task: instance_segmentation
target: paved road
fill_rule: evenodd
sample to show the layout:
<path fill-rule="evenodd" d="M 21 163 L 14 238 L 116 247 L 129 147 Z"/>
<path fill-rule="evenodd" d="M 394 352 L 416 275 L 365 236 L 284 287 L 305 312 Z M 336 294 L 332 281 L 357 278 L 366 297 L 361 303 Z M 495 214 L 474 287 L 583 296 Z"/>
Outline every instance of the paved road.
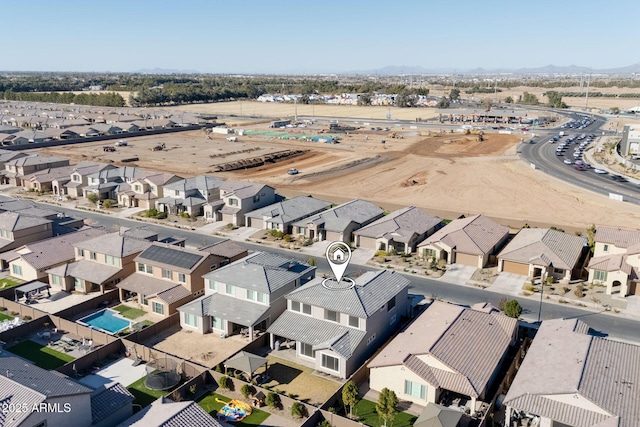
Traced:
<path fill-rule="evenodd" d="M 638 322 L 623 317 L 619 315 L 600 313 L 557 304 L 542 303 L 542 320 L 557 318 L 580 318 L 589 324 L 593 329 L 620 339 L 640 342 L 640 330 Z M 486 301 L 497 307 L 502 298 L 513 299 L 511 295 L 497 293 L 466 286 L 461 286 L 412 275 L 405 275 L 412 283 L 411 292 L 460 304 L 469 305 Z M 202 234 L 192 231 L 155 225 L 92 212 L 81 212 L 54 206 L 55 210 L 63 212 L 67 215 L 86 218 L 101 226 L 110 227 L 116 226 L 137 227 L 143 225 L 148 229 L 158 232 L 161 237 L 174 236 L 186 239 L 189 245 L 197 246 L 217 242 L 222 238 Z M 308 259 L 307 255 L 296 253 L 278 248 L 266 247 L 262 245 L 251 244 L 244 242 L 245 246 L 250 250 L 276 253 L 303 261 Z M 523 317 L 528 320 L 537 320 L 540 303 L 527 299 L 518 299 L 523 308 Z M 364 265 L 349 265 L 346 275 L 355 275 L 364 271 L 375 270 L 371 267 Z M 318 274 L 330 274 L 330 270 L 326 259 L 317 258 Z M 53 208 L 49 205 L 40 205 L 42 207 Z M 8 198 L 0 195 L 0 200 Z"/>

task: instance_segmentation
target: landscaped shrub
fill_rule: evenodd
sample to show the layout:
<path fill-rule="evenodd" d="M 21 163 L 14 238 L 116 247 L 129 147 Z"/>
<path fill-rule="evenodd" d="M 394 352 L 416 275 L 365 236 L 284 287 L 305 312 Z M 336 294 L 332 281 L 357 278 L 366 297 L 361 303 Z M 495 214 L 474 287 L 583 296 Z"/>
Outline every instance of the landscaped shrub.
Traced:
<path fill-rule="evenodd" d="M 230 378 L 226 376 L 220 377 L 219 384 L 221 388 L 231 390 L 232 386 L 232 382 Z"/>
<path fill-rule="evenodd" d="M 583 286 L 582 284 L 578 284 L 575 289 L 574 292 L 575 296 L 582 298 L 583 296 Z"/>
<path fill-rule="evenodd" d="M 306 407 L 300 402 L 294 402 L 291 406 L 291 415 L 295 418 L 302 418 L 306 416 Z"/>
<path fill-rule="evenodd" d="M 115 200 L 111 199 L 107 199 L 103 201 L 103 206 L 106 210 L 107 209 L 114 207 L 117 203 Z"/>
<path fill-rule="evenodd" d="M 382 250 L 377 250 L 379 251 L 376 251 L 374 256 L 379 257 L 385 257 L 389 254 L 387 252 Z"/>
<path fill-rule="evenodd" d="M 152 218 L 157 216 L 159 212 L 157 209 L 153 208 L 152 208 L 150 209 L 149 209 L 144 212 L 146 217 Z"/>
<path fill-rule="evenodd" d="M 242 394 L 244 398 L 248 398 L 254 394 L 255 394 L 256 390 L 253 386 L 248 384 L 244 384 L 241 389 L 241 394 Z"/>
<path fill-rule="evenodd" d="M 221 373 L 223 372 L 223 368 L 222 368 L 221 364 L 217 364 L 215 368 L 215 372 Z"/>
<path fill-rule="evenodd" d="M 280 407 L 281 403 L 281 401 L 280 397 L 277 393 L 271 392 L 269 392 L 265 399 L 265 402 L 269 408 L 276 408 Z"/>
<path fill-rule="evenodd" d="M 167 217 L 167 213 L 163 212 L 159 212 L 155 217 L 157 219 L 166 219 Z"/>

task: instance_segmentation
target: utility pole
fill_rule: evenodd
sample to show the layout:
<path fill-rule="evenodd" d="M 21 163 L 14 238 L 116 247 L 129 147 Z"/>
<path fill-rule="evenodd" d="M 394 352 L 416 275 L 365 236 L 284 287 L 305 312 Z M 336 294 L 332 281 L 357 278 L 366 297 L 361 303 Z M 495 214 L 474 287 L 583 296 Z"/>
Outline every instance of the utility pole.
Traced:
<path fill-rule="evenodd" d="M 588 112 L 588 106 L 589 90 L 591 73 L 589 73 L 587 82 L 586 95 L 585 108 Z"/>

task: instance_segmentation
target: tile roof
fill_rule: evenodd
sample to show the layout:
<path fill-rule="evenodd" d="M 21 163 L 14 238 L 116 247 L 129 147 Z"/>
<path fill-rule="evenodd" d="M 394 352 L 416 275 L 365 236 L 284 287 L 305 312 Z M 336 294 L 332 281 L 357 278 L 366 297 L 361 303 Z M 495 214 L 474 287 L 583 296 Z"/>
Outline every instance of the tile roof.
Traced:
<path fill-rule="evenodd" d="M 499 254 L 497 258 L 518 263 L 544 265 L 569 270 L 575 268 L 587 243 L 586 237 L 574 235 L 550 229 L 525 228 L 520 230 L 516 236 L 507 245 Z"/>
<path fill-rule="evenodd" d="M 4 230 L 13 231 L 22 230 L 46 224 L 50 224 L 53 222 L 47 219 L 26 215 L 15 212 L 4 212 L 0 214 L 0 229 Z"/>
<path fill-rule="evenodd" d="M 615 254 L 611 255 L 607 255 L 598 257 L 591 258 L 587 267 L 589 269 L 611 272 L 614 271 L 622 271 L 628 275 L 631 274 L 633 267 L 626 262 L 627 254 Z"/>
<path fill-rule="evenodd" d="M 80 242 L 74 245 L 75 247 L 90 251 L 121 258 L 137 253 L 141 252 L 148 248 L 153 243 L 148 240 L 132 237 L 130 235 L 114 232 L 92 239 Z"/>
<path fill-rule="evenodd" d="M 232 259 L 243 254 L 247 254 L 247 249 L 241 244 L 232 240 L 227 239 L 197 249 L 198 250 L 222 257 Z"/>
<path fill-rule="evenodd" d="M 172 245 L 166 245 L 159 243 L 154 243 L 136 257 L 135 261 L 157 263 L 167 265 L 187 271 L 191 271 L 207 257 L 209 253 Z"/>
<path fill-rule="evenodd" d="M 314 350 L 318 350 L 327 348 L 335 351 L 342 356 L 347 359 L 351 356 L 359 344 L 366 335 L 366 331 L 360 330 L 333 322 L 290 311 L 286 311 L 270 325 L 267 331 L 268 332 L 278 336 L 312 345 Z"/>
<path fill-rule="evenodd" d="M 87 387 L 56 371 L 49 371 L 36 366 L 17 357 L 4 357 L 0 359 L 2 366 L 0 370 L 0 375 L 7 378 L 49 398 L 93 393 L 93 389 Z"/>
<path fill-rule="evenodd" d="M 97 284 L 101 284 L 107 281 L 122 270 L 121 268 L 109 265 L 103 264 L 93 261 L 83 259 L 75 262 L 62 265 L 46 270 L 46 273 L 63 277 L 73 277 L 86 280 Z"/>
<path fill-rule="evenodd" d="M 410 281 L 397 272 L 381 271 L 368 271 L 355 279 L 355 287 L 344 286 L 340 289 L 328 289 L 322 285 L 323 279 L 317 278 L 298 288 L 287 295 L 287 299 L 320 307 L 363 318 L 369 317 L 395 296 L 410 285 Z M 343 280 L 341 283 L 348 283 Z"/>
<path fill-rule="evenodd" d="M 199 190 L 205 190 L 204 192 L 206 195 L 206 190 L 218 188 L 221 186 L 224 180 L 220 178 L 208 175 L 199 175 L 199 176 L 188 178 L 165 185 L 164 186 L 164 190 L 180 190 L 185 192 L 196 189 Z"/>
<path fill-rule="evenodd" d="M 136 272 L 125 278 L 115 286 L 118 288 L 123 289 L 137 293 L 141 295 L 152 296 L 170 289 L 176 286 L 181 286 L 169 281 L 158 278 L 145 274 Z"/>
<path fill-rule="evenodd" d="M 178 311 L 195 315 L 199 317 L 202 317 L 209 314 L 209 308 L 211 300 L 214 294 L 209 294 L 196 299 L 181 306 L 177 308 Z M 219 295 L 218 293 L 214 295 Z"/>
<path fill-rule="evenodd" d="M 205 279 L 211 280 L 269 294 L 298 279 L 314 272 L 315 268 L 291 259 L 270 253 L 256 252 L 246 257 L 204 275 Z"/>
<path fill-rule="evenodd" d="M 640 369 L 640 346 L 610 340 L 585 334 L 585 327 L 574 320 L 557 320 L 543 322 L 505 398 L 506 405 L 555 420 L 570 425 L 588 426 L 603 425 L 618 425 L 622 427 L 635 427 L 640 425 Z M 556 395 L 571 395 L 575 400 L 576 404 L 561 398 Z M 619 424 L 614 423 L 619 416 Z"/>
<path fill-rule="evenodd" d="M 118 426 L 119 427 L 223 427 L 227 426 L 219 422 L 210 415 L 195 402 L 193 401 L 174 402 L 165 397 L 161 397 L 148 406 L 137 413 Z"/>
<path fill-rule="evenodd" d="M 23 260 L 37 270 L 44 269 L 69 260 L 73 260 L 75 256 L 73 244 L 106 234 L 106 230 L 86 227 L 78 231 L 28 244 L 16 250 L 16 251 Z"/>
<path fill-rule="evenodd" d="M 246 326 L 251 326 L 256 324 L 263 320 L 263 315 L 271 308 L 267 305 L 258 303 L 233 297 L 218 293 L 214 293 L 209 301 L 207 308 L 206 314 L 214 317 L 218 317 Z"/>
<path fill-rule="evenodd" d="M 508 348 L 517 329 L 517 321 L 498 312 L 488 313 L 451 304 L 435 301 L 417 318 L 391 341 L 369 364 L 370 368 L 399 365 L 405 365 L 432 385 L 469 395 L 478 396 L 482 394 Z M 453 372 L 440 371 L 424 362 L 423 355 L 430 355 L 451 369 Z M 470 352 L 468 348 L 476 348 L 483 347 L 483 352 Z"/>
<path fill-rule="evenodd" d="M 288 224 L 312 215 L 317 212 L 325 209 L 331 206 L 330 202 L 325 201 L 306 196 L 299 196 L 292 199 L 285 200 L 253 211 L 244 215 L 247 217 L 261 219 L 265 217 L 271 222 L 275 223 Z"/>
<path fill-rule="evenodd" d="M 305 227 L 307 223 L 323 224 L 323 228 L 330 231 L 341 232 L 352 222 L 359 224 L 367 223 L 383 215 L 384 211 L 380 208 L 372 203 L 364 200 L 355 199 L 353 200 L 299 221 L 293 225 Z"/>
<path fill-rule="evenodd" d="M 34 154 L 29 156 L 11 160 L 6 164 L 17 166 L 15 167 L 20 167 L 38 165 L 49 163 L 65 162 L 65 160 L 68 165 L 69 161 L 67 158 L 56 156 L 46 156 L 38 154 Z"/>
<path fill-rule="evenodd" d="M 601 226 L 597 227 L 594 239 L 595 242 L 612 244 L 619 248 L 626 248 L 640 243 L 640 231 L 631 229 L 625 229 Z"/>
<path fill-rule="evenodd" d="M 20 407 L 24 405 L 31 407 L 46 401 L 46 395 L 33 390 L 4 376 L 0 375 L 0 403 L 5 407 Z M 0 412 L 0 425 L 4 427 L 17 427 L 21 426 L 25 419 L 32 414 L 27 411 L 6 411 L 4 410 Z"/>
<path fill-rule="evenodd" d="M 171 288 L 164 291 L 158 292 L 157 298 L 169 304 L 179 301 L 191 295 L 191 293 L 184 286 L 180 285 L 176 285 Z"/>
<path fill-rule="evenodd" d="M 482 215 L 476 215 L 471 217 L 455 219 L 451 222 L 418 245 L 418 247 L 422 247 L 441 242 L 461 253 L 477 255 L 484 255 L 490 252 L 492 248 L 508 235 L 509 229 Z"/>
<path fill-rule="evenodd" d="M 224 192 L 224 197 L 230 196 L 234 196 L 243 199 L 255 196 L 257 194 L 264 188 L 269 187 L 263 184 L 241 181 L 228 180 L 222 183 L 219 188 Z"/>
<path fill-rule="evenodd" d="M 420 209 L 413 206 L 410 206 L 393 212 L 354 232 L 354 234 L 366 237 L 392 239 L 399 242 L 409 242 L 414 235 L 421 235 L 427 232 L 442 222 L 442 219 L 432 216 Z"/>
<path fill-rule="evenodd" d="M 120 409 L 124 406 L 133 402 L 135 398 L 128 390 L 128 389 L 118 382 L 112 382 L 114 383 L 107 384 L 94 392 L 91 397 L 91 404 L 92 420 L 93 424 L 97 423 Z"/>

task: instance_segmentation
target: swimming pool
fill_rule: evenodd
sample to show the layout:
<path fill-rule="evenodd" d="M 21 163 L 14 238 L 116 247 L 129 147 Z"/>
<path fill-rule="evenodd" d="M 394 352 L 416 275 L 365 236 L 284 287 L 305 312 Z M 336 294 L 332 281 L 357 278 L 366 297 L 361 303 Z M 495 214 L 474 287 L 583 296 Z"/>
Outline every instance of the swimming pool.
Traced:
<path fill-rule="evenodd" d="M 109 309 L 105 309 L 80 319 L 76 322 L 113 335 L 131 326 L 131 322 L 121 317 L 117 316 L 115 311 Z"/>

